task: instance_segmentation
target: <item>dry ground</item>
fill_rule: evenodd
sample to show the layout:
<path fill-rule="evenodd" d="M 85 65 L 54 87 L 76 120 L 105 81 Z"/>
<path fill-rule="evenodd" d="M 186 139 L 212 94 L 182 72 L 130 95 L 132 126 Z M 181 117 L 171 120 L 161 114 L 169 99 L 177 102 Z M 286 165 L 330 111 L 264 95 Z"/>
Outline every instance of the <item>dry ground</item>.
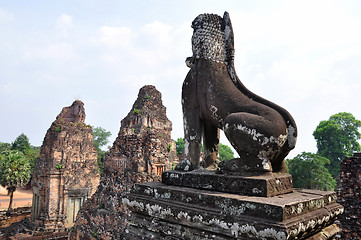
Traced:
<path fill-rule="evenodd" d="M 32 204 L 32 199 L 33 195 L 32 190 L 27 190 L 17 189 L 14 193 L 13 204 L 13 208 L 31 206 Z M 7 194 L 7 190 L 4 188 L 0 186 L 0 210 L 3 210 L 8 208 L 9 204 L 9 197 Z"/>

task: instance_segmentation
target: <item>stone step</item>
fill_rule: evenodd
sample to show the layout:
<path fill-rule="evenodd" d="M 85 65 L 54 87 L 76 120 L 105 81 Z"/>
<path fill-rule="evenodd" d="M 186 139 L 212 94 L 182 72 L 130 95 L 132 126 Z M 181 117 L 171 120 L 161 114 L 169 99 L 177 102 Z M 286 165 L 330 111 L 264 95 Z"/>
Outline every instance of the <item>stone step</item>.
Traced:
<path fill-rule="evenodd" d="M 300 239 L 319 232 L 326 226 L 331 225 L 337 216 L 343 212 L 343 207 L 335 202 L 335 193 L 312 190 L 301 190 L 297 189 L 292 193 L 271 197 L 250 197 L 232 194 L 165 185 L 161 183 L 149 183 L 137 184 L 130 193 L 122 198 L 122 202 L 133 212 L 130 221 L 130 226 L 141 229 L 147 232 L 160 232 L 171 225 L 181 225 L 190 236 L 195 233 L 204 231 L 219 236 L 241 239 Z M 141 216 L 146 216 L 152 223 L 144 225 L 139 222 Z M 159 222 L 152 226 L 153 221 Z"/>
<path fill-rule="evenodd" d="M 170 186 L 159 183 L 144 183 L 135 185 L 132 190 L 132 195 L 145 196 L 166 201 L 170 199 L 176 200 L 180 204 L 185 203 L 189 205 L 200 206 L 204 206 L 220 213 L 241 216 L 248 215 L 279 221 L 283 221 L 290 218 L 314 211 L 336 202 L 336 194 L 333 192 L 328 192 L 316 190 L 302 189 L 297 189 L 291 193 L 270 197 L 262 197 L 248 196 L 211 191 L 194 189 L 182 187 Z"/>

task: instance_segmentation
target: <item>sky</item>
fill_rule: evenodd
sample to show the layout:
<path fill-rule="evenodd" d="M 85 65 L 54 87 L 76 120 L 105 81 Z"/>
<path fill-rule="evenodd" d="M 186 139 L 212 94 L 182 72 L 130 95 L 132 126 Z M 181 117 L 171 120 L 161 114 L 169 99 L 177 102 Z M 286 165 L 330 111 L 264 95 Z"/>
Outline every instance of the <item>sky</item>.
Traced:
<path fill-rule="evenodd" d="M 335 1 L 330 0 L 294 1 L 267 0 L 181 1 L 157 0 L 142 1 L 48 0 L 0 1 L 0 142 L 12 142 L 21 132 L 28 136 L 32 145 L 40 147 L 47 130 L 63 107 L 71 105 L 74 100 L 79 99 L 85 103 L 86 123 L 104 128 L 112 133 L 110 146 L 119 132 L 120 122 L 130 110 L 141 87 L 145 85 L 154 85 L 162 94 L 163 103 L 166 107 L 168 117 L 173 123 L 172 139 L 183 137 L 183 128 L 181 102 L 181 86 L 189 69 L 184 62 L 192 54 L 191 47 L 192 28 L 190 23 L 201 13 L 212 13 L 223 16 L 224 11 L 229 12 L 233 27 L 235 40 L 235 69 L 242 83 L 254 93 L 274 102 L 288 110 L 295 119 L 298 129 L 298 140 L 295 148 L 287 157 L 293 157 L 302 152 L 317 152 L 316 143 L 312 135 L 320 121 L 328 119 L 331 115 L 341 112 L 351 112 L 357 119 L 361 119 L 361 0 Z M 223 144 L 229 144 L 224 135 L 220 138 Z"/>

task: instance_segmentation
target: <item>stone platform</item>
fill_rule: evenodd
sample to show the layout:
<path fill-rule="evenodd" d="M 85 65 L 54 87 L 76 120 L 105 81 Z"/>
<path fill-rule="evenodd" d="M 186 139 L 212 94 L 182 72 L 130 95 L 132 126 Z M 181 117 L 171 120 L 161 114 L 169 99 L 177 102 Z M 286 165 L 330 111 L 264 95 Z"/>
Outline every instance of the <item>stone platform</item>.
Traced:
<path fill-rule="evenodd" d="M 130 193 L 122 198 L 122 202 L 132 211 L 125 234 L 126 239 L 222 239 L 275 239 L 279 240 L 294 239 L 328 239 L 339 231 L 333 223 L 336 217 L 343 212 L 343 207 L 336 203 L 336 196 L 334 192 L 327 192 L 315 190 L 303 190 L 297 189 L 291 193 L 270 197 L 249 196 L 196 189 L 184 187 L 170 186 L 160 183 L 136 184 Z"/>
<path fill-rule="evenodd" d="M 183 171 L 171 171 L 162 172 L 162 181 L 164 184 L 178 186 L 209 190 L 253 196 L 269 197 L 286 193 L 292 192 L 293 190 L 292 175 L 285 173 L 255 173 L 239 176 L 241 175 L 218 174 L 214 171 L 200 170 L 196 170 L 187 172 Z"/>

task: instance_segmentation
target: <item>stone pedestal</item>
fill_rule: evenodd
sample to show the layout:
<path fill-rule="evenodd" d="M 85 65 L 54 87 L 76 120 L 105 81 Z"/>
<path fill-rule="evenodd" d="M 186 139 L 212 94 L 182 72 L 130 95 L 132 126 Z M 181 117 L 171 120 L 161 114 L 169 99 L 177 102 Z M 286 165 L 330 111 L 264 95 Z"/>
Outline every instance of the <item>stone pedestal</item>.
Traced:
<path fill-rule="evenodd" d="M 269 197 L 286 193 L 292 192 L 293 190 L 292 175 L 285 173 L 258 173 L 239 175 L 232 175 L 218 174 L 214 171 L 200 170 L 189 171 L 191 172 L 177 171 L 167 171 L 162 174 L 162 183 L 169 185 L 188 187 L 209 190 L 253 196 Z"/>
<path fill-rule="evenodd" d="M 339 231 L 338 227 L 333 223 L 336 217 L 343 212 L 343 207 L 336 202 L 336 193 L 314 190 L 297 189 L 289 193 L 268 197 L 252 196 L 190 188 L 182 186 L 171 186 L 161 183 L 144 183 L 135 185 L 130 193 L 122 198 L 122 202 L 132 211 L 125 234 L 125 239 L 258 239 L 275 239 L 279 240 L 294 239 L 329 239 Z"/>

